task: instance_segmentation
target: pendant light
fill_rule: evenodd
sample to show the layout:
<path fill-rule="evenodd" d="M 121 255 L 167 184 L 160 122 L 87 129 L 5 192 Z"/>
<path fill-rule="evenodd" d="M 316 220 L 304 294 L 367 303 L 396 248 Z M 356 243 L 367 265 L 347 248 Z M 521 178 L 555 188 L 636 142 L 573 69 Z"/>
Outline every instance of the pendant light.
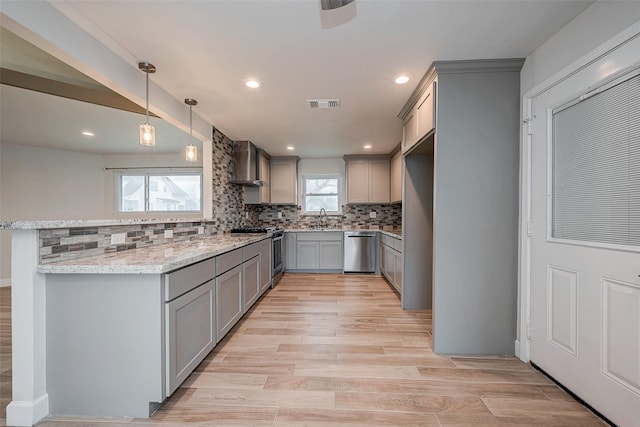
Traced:
<path fill-rule="evenodd" d="M 139 70 L 146 72 L 146 120 L 145 124 L 140 125 L 139 140 L 141 145 L 146 146 L 155 146 L 155 129 L 149 122 L 149 73 L 155 73 L 156 69 L 154 65 L 147 62 L 142 61 L 138 63 Z"/>
<path fill-rule="evenodd" d="M 192 107 L 197 104 L 197 100 L 188 98 L 184 100 L 185 104 L 189 105 L 190 122 L 190 126 L 189 143 L 186 147 L 185 152 L 185 157 L 186 161 L 193 162 L 197 161 L 197 147 L 191 143 L 192 139 Z"/>

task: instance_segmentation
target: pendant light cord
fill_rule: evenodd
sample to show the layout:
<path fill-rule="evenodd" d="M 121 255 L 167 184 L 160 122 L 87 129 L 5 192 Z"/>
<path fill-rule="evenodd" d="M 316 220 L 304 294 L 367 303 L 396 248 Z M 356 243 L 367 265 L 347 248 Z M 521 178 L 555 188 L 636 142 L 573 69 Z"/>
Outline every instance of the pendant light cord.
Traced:
<path fill-rule="evenodd" d="M 146 75 L 146 123 L 148 126 L 149 122 L 149 73 L 148 69 L 145 71 Z"/>

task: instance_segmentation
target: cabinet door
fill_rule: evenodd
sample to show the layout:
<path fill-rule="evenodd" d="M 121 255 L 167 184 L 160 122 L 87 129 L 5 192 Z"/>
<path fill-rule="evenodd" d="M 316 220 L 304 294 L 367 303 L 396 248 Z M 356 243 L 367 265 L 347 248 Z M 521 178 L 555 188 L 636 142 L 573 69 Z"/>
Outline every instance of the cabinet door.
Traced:
<path fill-rule="evenodd" d="M 349 160 L 347 164 L 347 203 L 369 203 L 369 160 Z"/>
<path fill-rule="evenodd" d="M 296 268 L 300 270 L 315 270 L 319 269 L 319 242 L 307 241 L 298 241 L 296 247 L 297 251 L 296 255 L 297 259 L 297 264 Z"/>
<path fill-rule="evenodd" d="M 402 294 L 403 262 L 403 257 L 401 253 L 394 251 L 395 258 L 394 260 L 395 282 L 394 284 L 399 293 Z"/>
<path fill-rule="evenodd" d="M 297 233 L 285 233 L 285 239 L 284 237 L 285 245 L 285 263 L 284 270 L 293 270 L 297 269 Z"/>
<path fill-rule="evenodd" d="M 416 142 L 434 128 L 435 121 L 434 120 L 434 97 L 435 81 L 425 92 L 419 100 L 416 107 L 417 127 L 417 133 Z"/>
<path fill-rule="evenodd" d="M 383 249 L 384 255 L 383 254 L 384 270 L 384 274 L 388 281 L 393 285 L 394 283 L 394 260 L 393 251 L 388 245 L 383 245 Z"/>
<path fill-rule="evenodd" d="M 297 160 L 293 159 L 280 159 L 272 160 L 270 166 L 271 170 L 270 177 L 271 175 L 270 184 L 271 191 L 270 204 L 297 204 Z"/>
<path fill-rule="evenodd" d="M 417 124 L 416 112 L 414 108 L 405 119 L 403 126 L 403 133 L 402 150 L 403 152 L 407 150 L 414 145 L 417 141 L 417 131 L 418 133 Z"/>
<path fill-rule="evenodd" d="M 343 270 L 342 241 L 324 241 L 319 243 L 319 269 L 332 270 Z"/>
<path fill-rule="evenodd" d="M 216 278 L 216 303 L 217 325 L 217 341 L 219 342 L 241 317 L 243 313 L 242 288 L 242 264 L 221 275 Z"/>
<path fill-rule="evenodd" d="M 390 197 L 390 190 L 389 159 L 373 159 L 369 161 L 369 203 L 389 203 Z"/>
<path fill-rule="evenodd" d="M 259 261 L 260 259 L 259 255 L 250 259 L 242 264 L 243 305 L 243 313 L 246 313 L 248 310 L 258 298 L 260 289 L 260 265 Z"/>
<path fill-rule="evenodd" d="M 391 160 L 390 167 L 390 202 L 400 202 L 402 199 L 402 156 L 399 151 Z"/>
<path fill-rule="evenodd" d="M 210 280 L 199 287 L 179 297 L 165 305 L 165 314 L 167 341 L 166 354 L 166 364 L 167 372 L 166 393 L 169 397 L 176 389 L 216 345 L 216 305 L 214 280 Z"/>
<path fill-rule="evenodd" d="M 272 243 L 271 239 L 266 239 L 268 240 L 262 242 L 259 255 L 260 261 L 260 294 L 264 293 L 265 290 L 271 285 L 272 279 L 272 266 L 273 262 L 272 257 Z"/>

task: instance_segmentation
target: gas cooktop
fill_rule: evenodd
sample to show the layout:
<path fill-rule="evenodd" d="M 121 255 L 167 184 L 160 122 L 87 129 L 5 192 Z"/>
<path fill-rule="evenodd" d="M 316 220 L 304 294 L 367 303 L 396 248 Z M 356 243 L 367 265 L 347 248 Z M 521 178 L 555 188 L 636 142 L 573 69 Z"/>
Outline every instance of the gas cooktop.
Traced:
<path fill-rule="evenodd" d="M 265 227 L 245 227 L 235 228 L 231 229 L 231 233 L 263 233 L 274 232 L 281 229 L 280 227 L 272 226 L 269 226 Z"/>

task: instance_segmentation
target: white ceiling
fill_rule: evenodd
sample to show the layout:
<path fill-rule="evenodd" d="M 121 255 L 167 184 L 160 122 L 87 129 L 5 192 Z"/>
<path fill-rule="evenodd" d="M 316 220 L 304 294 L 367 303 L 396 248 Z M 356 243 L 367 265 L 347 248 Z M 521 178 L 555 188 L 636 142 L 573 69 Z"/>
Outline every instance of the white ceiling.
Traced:
<path fill-rule="evenodd" d="M 95 1 L 51 2 L 96 37 L 130 56 L 152 62 L 159 70 L 150 78 L 180 100 L 190 96 L 198 100 L 198 113 L 234 140 L 249 139 L 273 155 L 293 154 L 284 149 L 289 144 L 297 147 L 293 153 L 303 157 L 330 157 L 364 152 L 361 145 L 371 142 L 374 153 L 387 153 L 401 140 L 401 124 L 397 114 L 430 64 L 436 60 L 526 57 L 593 1 L 446 1 L 358 0 L 338 10 L 321 12 L 318 0 L 284 0 L 138 1 Z M 340 110 L 310 110 L 305 102 L 309 98 L 341 98 Z M 255 91 L 242 85 L 249 77 L 263 81 L 263 87 Z M 407 74 L 412 79 L 406 85 L 398 86 L 392 81 L 398 74 Z"/>
<path fill-rule="evenodd" d="M 32 145 L 97 154 L 162 153 L 173 153 L 182 152 L 189 140 L 201 151 L 202 145 L 195 138 L 189 139 L 189 135 L 178 128 L 160 119 L 150 117 L 150 121 L 156 128 L 156 147 L 144 147 L 139 144 L 138 127 L 146 121 L 143 115 L 14 87 L 2 85 L 0 89 L 0 102 L 2 115 L 1 140 L 6 143 Z M 95 136 L 81 135 L 86 130 L 93 132 Z"/>

